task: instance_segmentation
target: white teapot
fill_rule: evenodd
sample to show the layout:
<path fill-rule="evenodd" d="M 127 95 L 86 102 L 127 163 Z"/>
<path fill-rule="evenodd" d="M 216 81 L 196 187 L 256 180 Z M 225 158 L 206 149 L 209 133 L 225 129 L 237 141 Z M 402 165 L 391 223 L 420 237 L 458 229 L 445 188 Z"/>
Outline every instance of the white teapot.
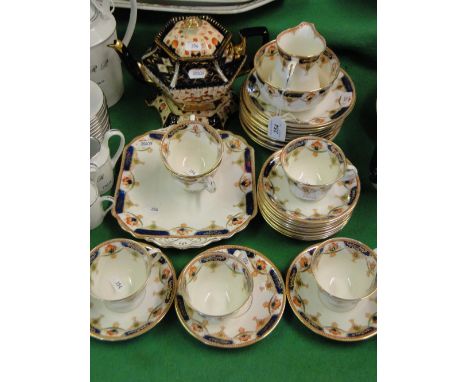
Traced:
<path fill-rule="evenodd" d="M 118 102 L 122 95 L 124 90 L 122 72 L 120 59 L 114 50 L 106 45 L 113 43 L 117 39 L 116 30 L 116 21 L 112 14 L 114 7 L 110 7 L 111 0 L 90 0 L 90 79 L 98 84 L 104 92 L 108 106 L 111 106 Z M 136 0 L 130 0 L 131 9 L 129 21 L 123 41 L 128 44 L 133 34 L 135 28 L 137 13 L 137 7 Z"/>

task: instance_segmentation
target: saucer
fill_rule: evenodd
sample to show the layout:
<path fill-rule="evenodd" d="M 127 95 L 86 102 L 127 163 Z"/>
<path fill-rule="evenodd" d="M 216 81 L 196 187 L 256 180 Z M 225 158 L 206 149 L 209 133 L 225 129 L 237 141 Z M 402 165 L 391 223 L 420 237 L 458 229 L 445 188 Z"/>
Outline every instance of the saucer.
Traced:
<path fill-rule="evenodd" d="M 294 313 L 304 325 L 314 332 L 324 337 L 335 340 L 348 342 L 365 340 L 377 334 L 377 292 L 359 302 L 353 309 L 347 312 L 336 312 L 326 308 L 319 298 L 317 284 L 311 272 L 311 261 L 312 255 L 317 245 L 308 248 L 302 252 L 295 258 L 287 272 L 286 281 L 286 292 L 288 301 Z"/>
<path fill-rule="evenodd" d="M 176 124 L 185 120 L 189 120 L 193 114 L 198 122 L 205 122 L 218 129 L 222 129 L 230 115 L 234 113 L 237 109 L 237 100 L 235 95 L 231 91 L 225 96 L 221 98 L 221 100 L 217 101 L 217 106 L 215 110 L 207 110 L 205 111 L 199 110 L 191 112 L 184 112 L 170 98 L 162 93 L 157 96 L 152 102 L 148 102 L 147 104 L 156 108 L 161 116 L 163 128 L 171 125 Z"/>
<path fill-rule="evenodd" d="M 168 311 L 173 301 L 175 293 L 175 288 L 177 280 L 175 271 L 168 257 L 157 248 L 148 245 L 144 245 L 146 250 L 154 257 L 161 255 L 157 266 L 152 266 L 150 277 L 146 286 L 144 298 L 140 304 L 134 309 L 129 312 L 123 313 L 119 313 L 109 310 L 102 301 L 95 299 L 91 296 L 90 319 L 90 335 L 94 338 L 105 341 L 121 341 L 130 339 L 136 337 L 145 333 L 157 325 L 164 317 Z"/>
<path fill-rule="evenodd" d="M 258 342 L 266 337 L 278 324 L 283 314 L 286 300 L 284 293 L 284 283 L 280 272 L 270 260 L 260 253 L 252 249 L 236 245 L 228 245 L 210 248 L 209 252 L 218 251 L 232 254 L 237 251 L 243 251 L 249 261 L 248 266 L 252 267 L 254 284 L 252 302 L 246 311 L 240 313 L 236 316 L 225 318 L 214 318 L 202 316 L 185 305 L 182 296 L 176 295 L 176 312 L 181 323 L 188 332 L 198 340 L 209 346 L 225 348 L 236 348 L 248 346 Z"/>
<path fill-rule="evenodd" d="M 255 185 L 254 151 L 243 138 L 228 131 L 219 131 L 224 144 L 223 160 L 214 177 L 217 188 L 216 192 L 188 192 L 169 172 L 163 164 L 160 153 L 160 144 L 166 129 L 158 129 L 137 137 L 125 147 L 115 193 L 115 203 L 112 212 L 122 229 L 137 237 L 164 247 L 174 247 L 180 249 L 202 247 L 212 242 L 231 237 L 245 228 L 257 213 L 257 205 Z"/>
<path fill-rule="evenodd" d="M 269 205 L 277 211 L 280 211 L 280 215 L 293 220 L 305 221 L 306 223 L 321 222 L 340 218 L 355 207 L 359 198 L 361 186 L 357 172 L 352 169 L 348 168 L 343 179 L 335 183 L 323 199 L 316 201 L 309 201 L 297 198 L 290 190 L 287 178 L 280 161 L 280 152 L 276 152 L 269 157 L 261 170 L 258 182 L 259 186 L 258 188 L 263 190 Z"/>

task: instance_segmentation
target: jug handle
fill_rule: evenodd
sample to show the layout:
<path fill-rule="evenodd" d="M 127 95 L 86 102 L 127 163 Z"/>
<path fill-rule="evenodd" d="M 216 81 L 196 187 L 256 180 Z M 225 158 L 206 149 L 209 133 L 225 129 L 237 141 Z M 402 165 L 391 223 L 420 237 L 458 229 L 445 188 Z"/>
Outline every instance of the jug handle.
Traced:
<path fill-rule="evenodd" d="M 239 34 L 243 37 L 248 39 L 250 37 L 258 36 L 262 37 L 262 46 L 269 42 L 270 38 L 269 37 L 269 32 L 267 28 L 263 26 L 258 26 L 256 27 L 252 27 L 244 28 L 239 31 Z M 253 66 L 254 59 L 248 57 L 248 60 L 239 74 L 242 75 L 248 73 L 252 69 L 254 65 Z"/>
<path fill-rule="evenodd" d="M 127 46 L 128 46 L 134 32 L 137 18 L 137 0 L 130 0 L 130 12 L 129 21 L 127 27 L 126 32 L 122 41 Z"/>

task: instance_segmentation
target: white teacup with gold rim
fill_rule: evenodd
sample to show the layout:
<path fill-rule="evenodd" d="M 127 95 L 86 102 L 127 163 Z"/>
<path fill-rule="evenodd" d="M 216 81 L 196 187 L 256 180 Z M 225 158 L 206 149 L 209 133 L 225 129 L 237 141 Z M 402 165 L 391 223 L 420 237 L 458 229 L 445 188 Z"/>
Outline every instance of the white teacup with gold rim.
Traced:
<path fill-rule="evenodd" d="M 333 185 L 345 175 L 347 164 L 346 157 L 340 148 L 332 142 L 323 138 L 312 136 L 306 136 L 292 140 L 281 150 L 280 159 L 284 171 L 287 177 L 291 192 L 297 197 L 305 200 L 314 201 L 322 199 Z"/>
<path fill-rule="evenodd" d="M 118 312 L 127 312 L 137 307 L 144 298 L 145 289 L 151 270 L 153 264 L 158 260 L 159 256 L 153 258 L 149 252 L 141 245 L 131 240 L 123 239 L 113 239 L 100 244 L 91 251 L 90 260 L 90 291 L 92 297 L 103 301 L 108 309 Z"/>
<path fill-rule="evenodd" d="M 205 189 L 210 192 L 216 192 L 216 185 L 212 177 L 221 164 L 223 153 L 223 145 L 222 140 L 217 130 L 208 124 L 200 122 L 189 121 L 185 121 L 168 128 L 161 142 L 161 151 L 162 161 L 171 174 L 181 182 L 187 191 L 201 191 Z"/>
<path fill-rule="evenodd" d="M 366 298 L 376 291 L 377 285 L 377 256 L 375 252 L 364 244 L 356 240 L 347 238 L 334 238 L 325 241 L 318 245 L 313 255 L 311 267 L 312 272 L 319 288 L 319 298 L 329 309 L 340 312 L 348 311 L 354 308 L 358 302 Z"/>
<path fill-rule="evenodd" d="M 185 304 L 202 315 L 208 317 L 226 318 L 237 314 L 241 314 L 244 309 L 249 307 L 252 299 L 253 287 L 253 279 L 251 271 L 247 265 L 250 261 L 239 259 L 235 254 L 231 255 L 223 252 L 214 251 L 199 255 L 195 258 L 185 267 L 180 276 L 179 287 L 179 292 L 183 297 Z"/>

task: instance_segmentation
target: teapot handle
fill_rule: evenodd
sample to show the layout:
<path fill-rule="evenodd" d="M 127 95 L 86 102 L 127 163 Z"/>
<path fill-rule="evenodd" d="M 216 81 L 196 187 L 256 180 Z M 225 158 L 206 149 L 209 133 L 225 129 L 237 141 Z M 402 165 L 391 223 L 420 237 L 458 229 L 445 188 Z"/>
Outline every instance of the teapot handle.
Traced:
<path fill-rule="evenodd" d="M 125 45 L 128 46 L 134 32 L 137 19 L 137 0 L 130 0 L 130 13 L 129 20 L 124 38 L 122 40 Z"/>
<path fill-rule="evenodd" d="M 270 38 L 269 37 L 269 32 L 267 28 L 263 26 L 256 27 L 250 27 L 241 29 L 239 32 L 241 36 L 247 38 L 251 37 L 258 36 L 262 37 L 262 46 L 269 42 Z M 250 71 L 253 67 L 253 63 L 254 61 L 253 57 L 248 59 L 248 62 L 244 66 L 241 72 L 241 75 L 246 73 Z"/>

